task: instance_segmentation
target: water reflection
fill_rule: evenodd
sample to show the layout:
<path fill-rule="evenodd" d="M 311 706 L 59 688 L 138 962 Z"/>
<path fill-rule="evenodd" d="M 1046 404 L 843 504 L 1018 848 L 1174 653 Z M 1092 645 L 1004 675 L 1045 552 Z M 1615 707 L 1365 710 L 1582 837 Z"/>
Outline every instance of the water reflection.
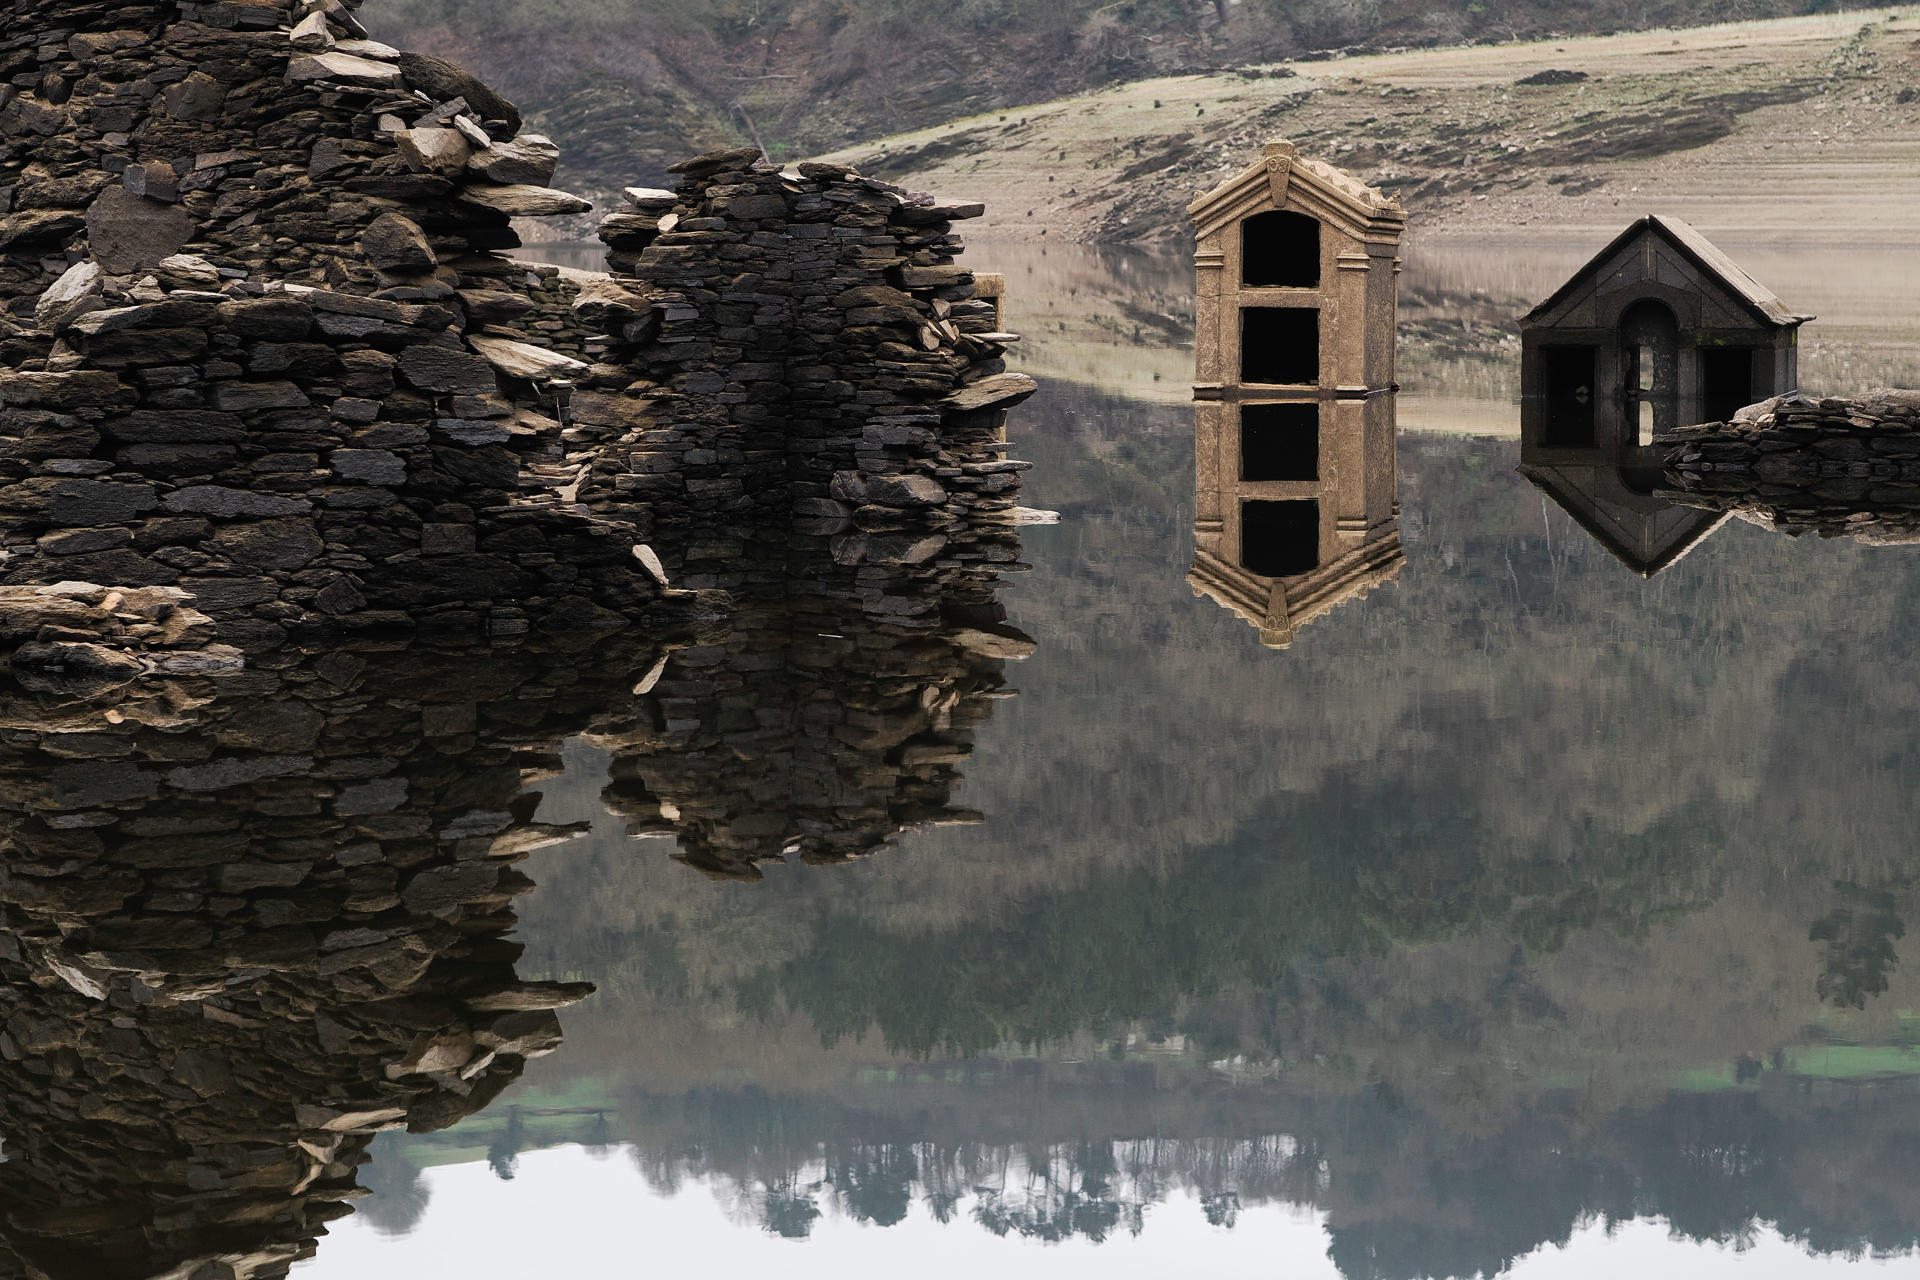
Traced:
<path fill-rule="evenodd" d="M 1920 1143 L 1913 972 L 1899 962 L 1912 787 L 1911 591 L 1888 589 L 1883 562 L 1849 545 L 1792 545 L 1737 527 L 1647 588 L 1591 543 L 1542 528 L 1539 501 L 1510 475 L 1504 443 L 1421 435 L 1404 441 L 1406 582 L 1360 609 L 1324 617 L 1276 682 L 1237 621 L 1184 599 L 1165 528 L 1137 512 L 1188 466 L 1184 412 L 1052 389 L 1033 408 L 1042 498 L 1075 514 L 1025 539 L 1049 589 L 1019 594 L 1016 619 L 1042 641 L 967 772 L 987 825 L 919 832 L 898 856 L 827 869 L 762 863 L 767 882 L 746 887 L 651 871 L 613 844 L 596 872 L 576 861 L 526 906 L 529 939 L 604 988 L 569 1024 L 569 1045 L 509 1101 L 526 1107 L 516 1143 L 609 1142 L 635 1199 L 685 1212 L 717 1196 L 742 1235 L 807 1236 L 829 1261 L 846 1245 L 836 1223 L 892 1224 L 865 1248 L 946 1251 L 973 1237 L 1099 1244 L 1116 1269 L 1169 1234 L 1203 1260 L 1238 1259 L 1283 1205 L 1311 1211 L 1318 1252 L 1350 1277 L 1494 1274 L 1530 1254 L 1548 1274 L 1579 1274 L 1592 1257 L 1538 1258 L 1550 1246 L 1590 1247 L 1603 1225 L 1655 1220 L 1680 1243 L 1784 1239 L 1834 1265 L 1913 1247 L 1920 1211 L 1899 1175 Z M 408 1150 L 420 1165 L 509 1141 L 499 1109 Z M 1795 643 L 1810 608 L 1852 620 L 1817 651 Z M 571 928 L 563 903 L 610 903 L 594 930 Z M 999 1255 L 1022 1275 L 1059 1267 L 1058 1253 Z M 601 1119 L 540 1114 L 585 1097 L 608 1109 Z"/>
<path fill-rule="evenodd" d="M 973 731 L 990 717 L 994 700 L 1005 697 L 1004 664 L 1030 655 L 1034 641 L 1008 623 L 997 593 L 1001 573 L 1023 568 L 1014 524 L 983 519 L 962 532 L 842 533 L 830 538 L 745 531 L 713 531 L 672 553 L 675 580 L 729 592 L 734 607 L 725 641 L 683 649 L 664 661 L 642 686 L 645 712 L 634 730 L 590 739 L 615 754 L 605 802 L 638 833 L 672 833 L 681 859 L 710 875 L 758 880 L 758 863 L 796 856 L 809 863 L 841 862 L 869 854 L 905 828 L 978 821 L 979 815 L 951 803 L 959 766 L 971 754 Z"/>
<path fill-rule="evenodd" d="M 535 848 L 573 833 L 531 821 L 540 797 L 522 787 L 566 735 L 633 715 L 632 673 L 656 662 L 655 651 L 608 639 L 588 653 L 530 647 L 445 652 L 423 644 L 280 656 L 272 667 L 214 679 L 152 681 L 72 699 L 7 691 L 0 810 L 7 846 L 0 945 L 0 1114 L 8 1158 L 0 1167 L 0 1258 L 27 1274 L 72 1277 L 284 1274 L 358 1193 L 356 1169 L 376 1131 L 442 1128 L 482 1107 L 561 1038 L 554 1012 L 591 988 L 518 978 L 511 901 L 533 886 L 513 866 Z"/>
<path fill-rule="evenodd" d="M 555 1009 L 589 993 L 586 984 L 521 980 L 511 903 L 534 886 L 513 864 L 586 828 L 534 821 L 542 796 L 526 784 L 557 769 L 561 742 L 582 736 L 618 753 L 606 802 L 643 829 L 675 832 L 685 861 L 714 875 L 757 879 L 756 860 L 843 861 L 870 852 L 906 826 L 977 819 L 949 802 L 972 732 L 1003 692 L 1002 664 L 1033 649 L 994 600 L 998 573 L 1020 566 L 1013 525 L 984 520 L 978 533 L 710 534 L 672 558 L 683 581 L 733 593 L 729 622 L 663 647 L 616 636 L 471 650 L 416 643 L 275 656 L 249 672 L 64 696 L 11 689 L 0 703 L 5 932 L 0 934 L 0 1122 L 6 1137 L 0 1246 L 35 1274 L 92 1278 L 165 1274 L 283 1275 L 362 1191 L 357 1171 L 376 1132 L 437 1130 L 480 1110 L 561 1037 Z M 400 1229 L 425 1202 L 403 1164 L 383 1170 L 382 1222 Z M 505 1171 L 521 1143 L 516 1109 L 489 1155 Z"/>
<path fill-rule="evenodd" d="M 1797 329 L 1811 317 L 1796 315 L 1689 225 L 1653 214 L 1634 223 L 1520 321 L 1522 353 L 1521 472 L 1621 561 L 1645 577 L 1660 572 L 1718 528 L 1726 515 L 1672 502 L 1653 493 L 1664 483 L 1664 451 L 1654 437 L 1684 424 L 1729 418 L 1739 407 L 1797 388 Z"/>
<path fill-rule="evenodd" d="M 1341 170 L 1298 156 L 1290 143 L 1273 143 L 1259 162 L 1195 202 L 1198 319 L 1195 334 L 1195 552 L 1189 584 L 1254 625 L 1267 647 L 1286 648 L 1301 625 L 1397 576 L 1403 560 L 1397 530 L 1394 379 L 1399 238 L 1405 226 L 1405 210 Z"/>

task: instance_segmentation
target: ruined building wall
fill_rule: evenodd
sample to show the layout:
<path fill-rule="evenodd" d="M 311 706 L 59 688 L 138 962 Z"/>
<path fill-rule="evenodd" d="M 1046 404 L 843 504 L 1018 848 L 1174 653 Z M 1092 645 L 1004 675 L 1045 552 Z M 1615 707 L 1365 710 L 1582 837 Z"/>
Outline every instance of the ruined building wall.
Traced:
<path fill-rule="evenodd" d="M 0 582 L 179 586 L 239 644 L 256 651 L 312 631 L 422 624 L 493 629 L 608 627 L 685 612 L 639 544 L 658 526 L 745 518 L 887 527 L 951 524 L 1011 507 L 1020 464 L 1000 457 L 1003 411 L 1035 388 L 1005 368 L 992 310 L 954 260 L 953 221 L 979 209 L 941 206 L 829 165 L 785 176 L 745 151 L 689 161 L 677 193 L 640 193 L 607 224 L 617 275 L 606 279 L 511 261 L 512 217 L 579 211 L 585 203 L 548 187 L 558 148 L 521 130 L 515 108 L 455 66 L 373 43 L 345 3 L 80 4 L 15 0 L 0 51 L 0 277 L 0 510 Z"/>

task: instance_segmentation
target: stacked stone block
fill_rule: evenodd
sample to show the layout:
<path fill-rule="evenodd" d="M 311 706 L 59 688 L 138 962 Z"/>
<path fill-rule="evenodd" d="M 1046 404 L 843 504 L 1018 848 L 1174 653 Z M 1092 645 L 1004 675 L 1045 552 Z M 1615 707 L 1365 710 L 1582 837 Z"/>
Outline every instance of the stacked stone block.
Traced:
<path fill-rule="evenodd" d="M 940 206 L 836 165 L 804 164 L 789 177 L 747 149 L 712 153 L 673 167 L 682 178 L 677 192 L 630 190 L 630 208 L 609 218 L 603 232 L 616 273 L 613 284 L 650 303 L 607 347 L 607 358 L 644 375 L 651 408 L 640 428 L 608 442 L 583 493 L 598 510 L 644 501 L 659 519 L 709 519 L 721 513 L 762 520 L 774 511 L 875 529 L 951 524 L 1013 507 L 1020 463 L 1002 458 L 1005 410 L 1036 390 L 1030 378 L 1006 372 L 994 304 L 977 297 L 972 275 L 956 265 L 952 222 L 980 214 L 980 206 Z"/>

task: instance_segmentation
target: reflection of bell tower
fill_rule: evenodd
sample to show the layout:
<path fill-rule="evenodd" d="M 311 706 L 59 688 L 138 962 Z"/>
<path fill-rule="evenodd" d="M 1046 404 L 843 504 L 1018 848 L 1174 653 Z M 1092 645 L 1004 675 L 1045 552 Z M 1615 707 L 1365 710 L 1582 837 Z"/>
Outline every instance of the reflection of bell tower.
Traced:
<path fill-rule="evenodd" d="M 1268 645 L 1286 646 L 1298 625 L 1396 575 L 1403 557 L 1398 543 L 1394 431 L 1394 353 L 1399 241 L 1406 215 L 1399 204 L 1332 166 L 1300 158 L 1289 143 L 1273 143 L 1259 162 L 1188 206 L 1197 234 L 1196 433 L 1196 557 L 1189 583 L 1255 623 Z"/>

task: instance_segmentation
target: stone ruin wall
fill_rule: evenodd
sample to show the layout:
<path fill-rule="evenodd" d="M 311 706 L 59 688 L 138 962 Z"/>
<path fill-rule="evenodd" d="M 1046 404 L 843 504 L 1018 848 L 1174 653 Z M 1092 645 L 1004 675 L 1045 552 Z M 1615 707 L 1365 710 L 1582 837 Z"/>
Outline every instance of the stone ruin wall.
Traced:
<path fill-rule="evenodd" d="M 1665 459 L 1668 485 L 1658 495 L 1680 504 L 1730 513 L 1750 522 L 1793 535 L 1809 532 L 1879 544 L 1907 544 L 1920 538 L 1920 391 L 1879 388 L 1852 398 L 1821 398 L 1795 393 L 1741 409 L 1730 422 L 1683 427 L 1655 437 Z"/>
<path fill-rule="evenodd" d="M 991 306 L 977 299 L 950 226 L 979 208 L 944 207 L 829 165 L 783 176 L 748 152 L 720 152 L 682 165 L 678 192 L 634 191 L 604 229 L 615 272 L 605 278 L 512 261 L 513 218 L 578 212 L 585 203 L 549 187 L 559 149 L 524 130 L 514 107 L 453 65 L 376 44 L 341 0 L 128 4 L 14 0 L 0 55 L 0 293 L 0 583 L 175 587 L 249 652 L 311 634 L 418 624 L 493 632 L 647 624 L 708 606 L 670 592 L 645 541 L 658 526 L 748 520 L 837 528 L 957 527 L 1012 507 L 1020 464 L 1001 457 L 1004 411 L 1034 387 L 1005 369 Z"/>

